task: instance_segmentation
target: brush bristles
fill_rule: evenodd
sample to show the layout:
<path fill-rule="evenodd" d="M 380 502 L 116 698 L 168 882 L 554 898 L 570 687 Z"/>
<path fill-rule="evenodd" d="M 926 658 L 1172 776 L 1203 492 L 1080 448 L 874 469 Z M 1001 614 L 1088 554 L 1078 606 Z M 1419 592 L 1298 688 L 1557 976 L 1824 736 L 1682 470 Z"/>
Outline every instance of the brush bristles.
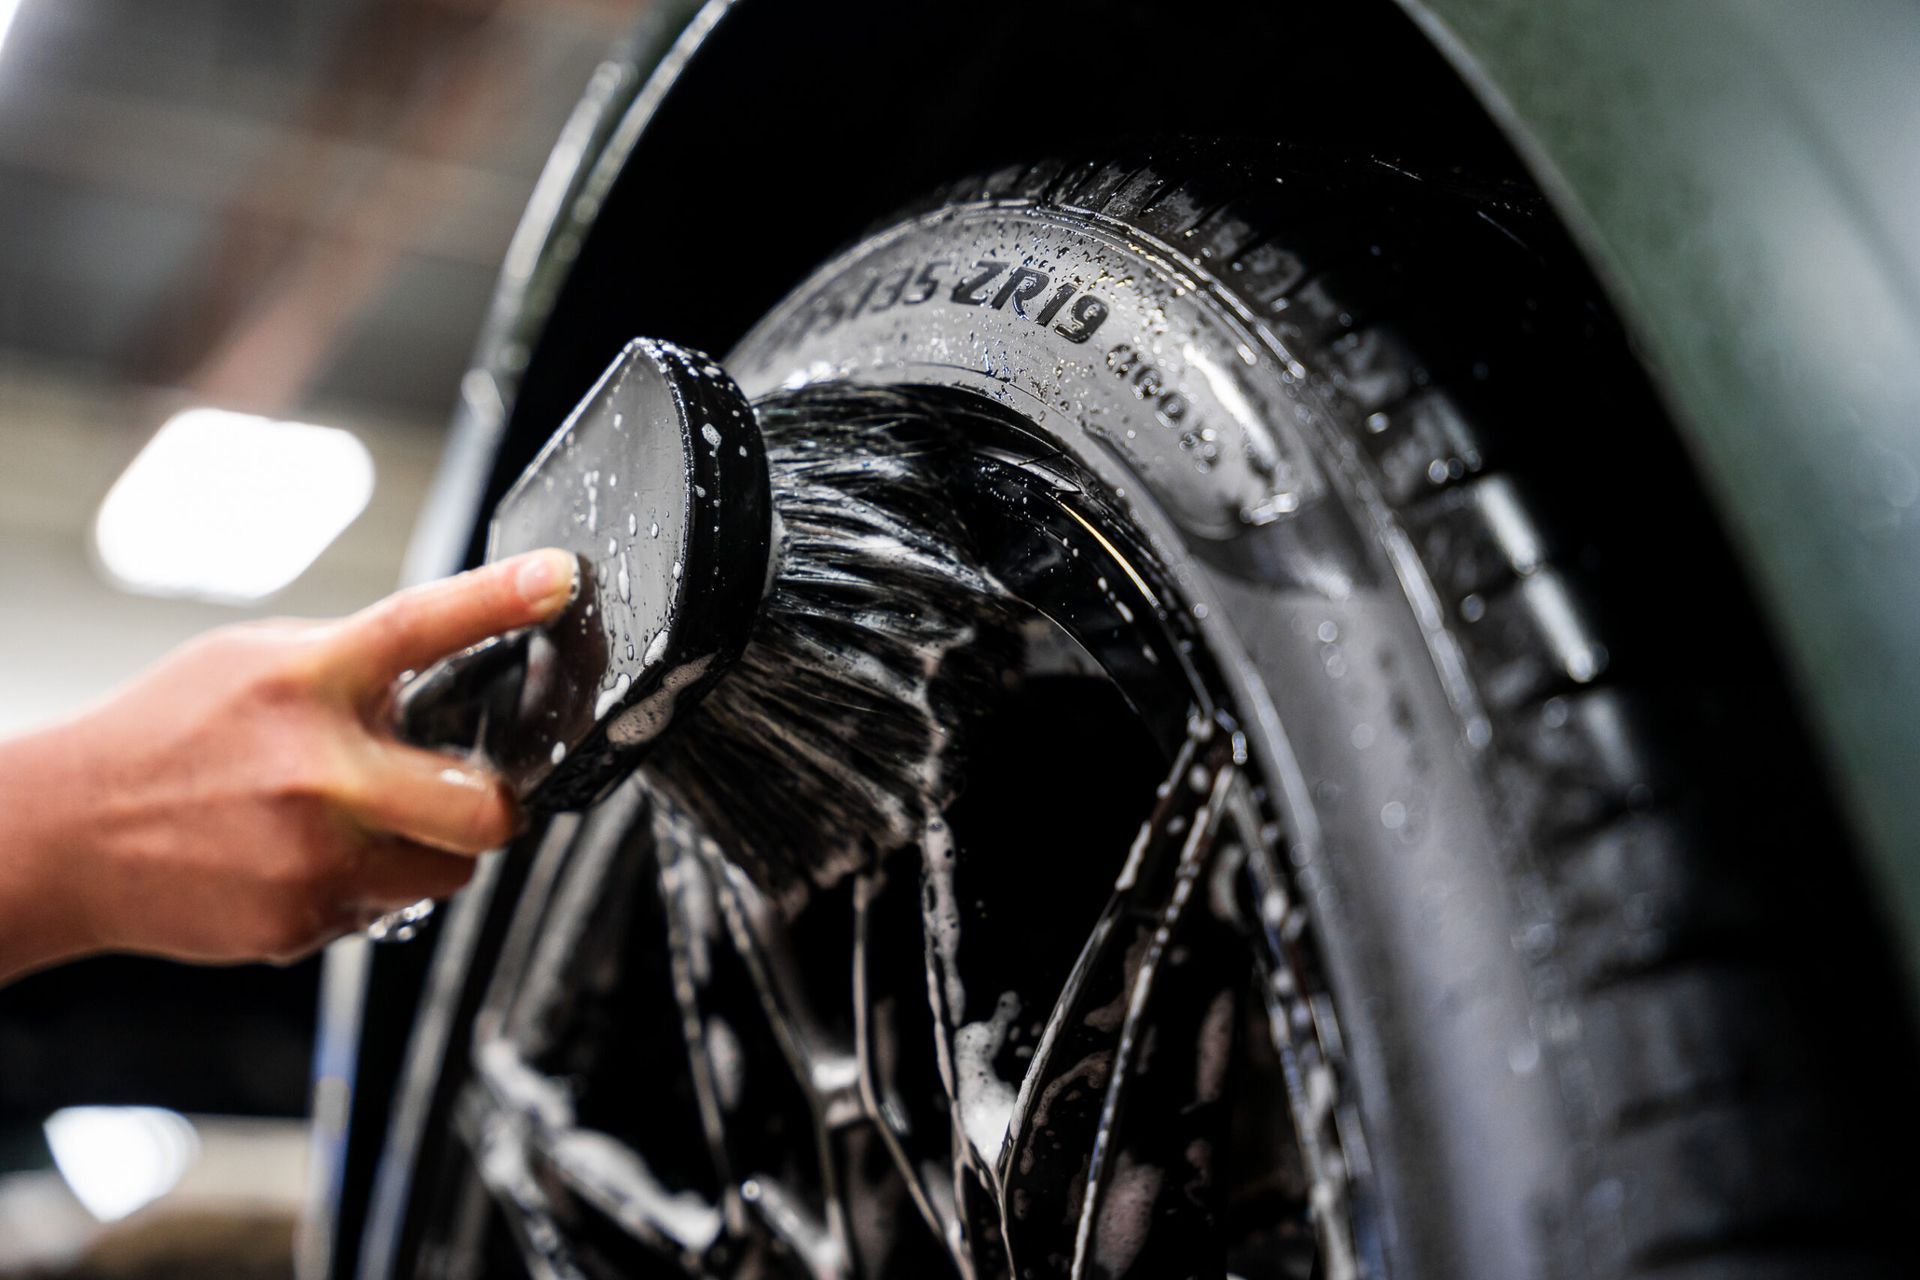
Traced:
<path fill-rule="evenodd" d="M 1015 651 L 1006 595 L 967 552 L 967 539 L 943 492 L 942 475 L 958 458 L 938 400 L 909 390 L 826 386 L 778 394 L 755 407 L 767 447 L 779 541 L 774 582 L 753 638 L 738 663 L 653 758 L 651 771 L 767 890 L 787 901 L 840 878 L 917 839 L 928 817 L 949 802 L 957 786 L 964 724 L 989 702 Z"/>

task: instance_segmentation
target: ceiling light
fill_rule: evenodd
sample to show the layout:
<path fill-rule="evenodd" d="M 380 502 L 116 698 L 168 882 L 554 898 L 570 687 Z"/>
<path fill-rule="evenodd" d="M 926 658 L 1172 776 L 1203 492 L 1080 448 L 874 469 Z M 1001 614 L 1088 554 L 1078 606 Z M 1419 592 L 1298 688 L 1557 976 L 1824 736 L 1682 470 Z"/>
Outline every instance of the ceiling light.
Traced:
<path fill-rule="evenodd" d="M 291 583 L 362 512 L 373 493 L 375 467 L 365 446 L 348 431 L 197 407 L 171 417 L 115 483 L 102 504 L 95 523 L 95 543 L 101 564 L 116 582 L 129 590 L 237 603 L 259 599 Z"/>
<path fill-rule="evenodd" d="M 58 1110 L 44 1122 L 44 1133 L 57 1168 L 77 1199 L 99 1222 L 113 1222 L 130 1214 L 170 1191 L 199 1155 L 200 1140 L 191 1122 L 175 1112 L 151 1107 L 84 1106 Z"/>
<path fill-rule="evenodd" d="M 21 4 L 21 0 L 0 0 L 0 48 L 4 47 L 6 37 Z"/>

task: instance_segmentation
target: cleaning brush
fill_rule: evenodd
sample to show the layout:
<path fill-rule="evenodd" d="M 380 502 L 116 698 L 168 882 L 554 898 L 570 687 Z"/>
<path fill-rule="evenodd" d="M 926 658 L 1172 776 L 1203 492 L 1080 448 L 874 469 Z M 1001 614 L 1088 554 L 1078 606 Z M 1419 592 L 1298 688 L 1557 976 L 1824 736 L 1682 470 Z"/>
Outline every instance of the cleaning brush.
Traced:
<path fill-rule="evenodd" d="M 973 557 L 942 483 L 954 460 L 953 443 L 928 428 L 939 416 L 916 391 L 827 384 L 778 394 L 756 405 L 777 519 L 773 582 L 750 641 L 734 669 L 678 729 L 650 766 L 708 831 L 779 893 L 807 882 L 822 886 L 919 837 L 927 818 L 951 800 L 961 774 L 960 745 L 967 720 L 988 705 L 1013 652 L 1013 632 L 1004 593 Z"/>
<path fill-rule="evenodd" d="M 489 560 L 544 546 L 568 547 L 580 558 L 582 591 L 556 621 L 457 654 L 411 683 L 399 696 L 401 733 L 421 743 L 479 747 L 535 813 L 585 808 L 643 764 L 776 897 L 789 899 L 808 884 L 827 885 L 914 839 L 958 787 L 960 726 L 989 702 L 1016 644 L 1006 595 L 970 553 L 942 480 L 957 456 L 924 392 L 828 384 L 779 393 L 753 406 L 707 356 L 640 339 L 629 346 L 502 500 L 490 528 Z"/>

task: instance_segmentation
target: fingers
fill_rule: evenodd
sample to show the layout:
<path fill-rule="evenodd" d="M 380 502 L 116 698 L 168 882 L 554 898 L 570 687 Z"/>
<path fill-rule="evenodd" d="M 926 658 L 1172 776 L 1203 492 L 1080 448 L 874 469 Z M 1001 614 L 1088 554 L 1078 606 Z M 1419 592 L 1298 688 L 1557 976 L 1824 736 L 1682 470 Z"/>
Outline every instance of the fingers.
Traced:
<path fill-rule="evenodd" d="M 424 899 L 444 899 L 466 885 L 476 865 L 473 859 L 443 852 L 395 836 L 374 841 L 353 881 L 345 887 L 344 900 L 357 910 L 385 912 Z"/>
<path fill-rule="evenodd" d="M 397 835 L 450 853 L 473 855 L 504 844 L 519 829 L 519 808 L 509 788 L 493 774 L 467 765 L 457 758 L 387 740 L 367 738 L 354 781 L 339 799 L 345 811 L 367 829 Z"/>
<path fill-rule="evenodd" d="M 442 580 L 398 592 L 345 620 L 334 643 L 333 664 L 354 691 L 369 694 L 385 689 L 401 672 L 424 667 L 449 654 L 509 630 L 542 622 L 558 614 L 574 595 L 577 564 L 571 553 L 551 548 L 522 555 Z"/>

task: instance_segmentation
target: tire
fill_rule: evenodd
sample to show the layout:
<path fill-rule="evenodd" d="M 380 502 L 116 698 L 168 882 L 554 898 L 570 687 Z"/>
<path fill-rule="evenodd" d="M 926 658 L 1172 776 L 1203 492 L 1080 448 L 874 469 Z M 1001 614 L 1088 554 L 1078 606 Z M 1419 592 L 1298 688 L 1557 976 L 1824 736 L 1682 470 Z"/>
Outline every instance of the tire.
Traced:
<path fill-rule="evenodd" d="M 1134 564 L 1239 729 L 1255 797 L 1234 819 L 1249 869 L 1270 864 L 1253 932 L 1285 957 L 1260 970 L 1287 1097 L 1258 1116 L 1293 1128 L 1314 1229 L 1241 1232 L 1235 1275 L 1689 1280 L 1912 1275 L 1912 1248 L 1896 1231 L 1915 1177 L 1885 1159 L 1914 1136 L 1907 1004 L 1756 612 L 1631 351 L 1572 252 L 1527 194 L 1288 150 L 1179 143 L 1096 161 L 1033 163 L 955 185 L 866 235 L 797 288 L 724 361 L 741 385 L 790 424 L 846 400 L 853 383 L 1018 468 L 1036 460 L 1002 430 L 1044 442 L 1039 467 L 1075 493 Z M 364 1276 L 495 1274 L 534 1258 L 544 1274 L 790 1274 L 797 1252 L 762 1232 L 731 1252 L 693 1252 L 683 1195 L 721 1202 L 694 1158 L 703 1103 L 665 1026 L 706 1035 L 652 935 L 723 915 L 703 896 L 738 867 L 690 861 L 667 799 L 638 785 L 488 861 L 445 924 L 373 1202 Z M 1102 702 L 1028 700 L 1037 716 L 973 743 L 972 817 L 1070 793 L 1087 807 L 1033 824 L 1064 857 L 1014 869 L 1029 901 L 996 945 L 1003 975 L 1066 934 L 1063 886 L 1094 879 L 1091 830 L 1132 832 L 1120 784 L 1090 761 L 1049 760 L 1052 739 L 1136 736 L 1148 716 L 1108 661 Z M 654 1172 L 599 1184 L 600 1204 L 555 1209 L 564 1176 L 527 1160 L 528 1115 L 567 1112 L 575 1084 L 598 1111 L 597 1167 Z M 956 1239 L 987 1239 L 965 1202 L 939 1233 L 886 1233 L 863 1274 L 945 1274 Z M 505 1105 L 489 1091 L 481 1042 L 538 986 L 522 1017 L 542 1057 L 515 1059 Z M 1151 1251 L 1079 1274 L 1218 1274 L 1220 1260 L 1205 1247 Z M 1014 549 L 1052 555 L 1054 531 L 1004 503 Z M 786 971 L 815 995 L 847 972 L 830 948 Z M 1072 1249 L 1012 1257 L 1021 1276 L 1066 1275 Z M 813 1149 L 778 1125 L 752 1136 L 771 1161 Z M 906 924 L 904 990 L 923 986 L 919 917 Z M 826 938 L 847 897 L 791 932 Z M 1222 1146 L 1280 1145 L 1252 1123 Z M 1175 1205 L 1180 1232 L 1222 1220 Z M 979 1276 L 1004 1274 L 1007 1257 L 975 1253 Z M 1188 775 L 1151 764 L 1164 798 Z M 913 906 L 913 879 L 873 890 Z M 681 893 L 707 904 L 676 917 L 663 901 Z M 877 1113 L 841 1133 L 879 1141 Z M 919 1219 L 894 1203 L 866 1223 Z"/>
<path fill-rule="evenodd" d="M 1368 1227 L 1359 1262 L 1397 1277 L 1877 1276 L 1908 1273 L 1889 1226 L 1914 1181 L 1874 1158 L 1885 1134 L 1913 1132 L 1898 1082 L 1912 1067 L 1902 999 L 1760 624 L 1630 350 L 1549 220 L 1523 195 L 1294 152 L 1173 145 L 1105 160 L 1021 166 L 956 186 L 867 237 L 805 282 L 726 362 L 754 396 L 800 380 L 939 384 L 977 391 L 1031 422 L 1108 486 L 1160 558 L 1234 687 L 1312 918 L 1338 1017 L 1366 1163 L 1353 1174 Z"/>

